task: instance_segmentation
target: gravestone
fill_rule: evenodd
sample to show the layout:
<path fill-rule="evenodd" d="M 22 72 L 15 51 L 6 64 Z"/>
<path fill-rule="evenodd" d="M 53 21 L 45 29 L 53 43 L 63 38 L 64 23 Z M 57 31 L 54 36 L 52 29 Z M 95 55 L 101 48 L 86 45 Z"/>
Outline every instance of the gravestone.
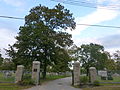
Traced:
<path fill-rule="evenodd" d="M 80 63 L 79 62 L 75 62 L 73 66 L 73 85 L 80 85 Z"/>
<path fill-rule="evenodd" d="M 10 71 L 6 71 L 5 74 L 5 78 L 8 78 L 12 76 L 12 73 Z"/>
<path fill-rule="evenodd" d="M 89 69 L 90 75 L 90 80 L 92 84 L 96 79 L 97 81 L 97 72 L 95 67 L 90 67 Z"/>
<path fill-rule="evenodd" d="M 22 80 L 23 73 L 24 69 L 24 66 L 22 65 L 18 65 L 17 68 L 15 75 L 15 83 L 17 83 Z"/>
<path fill-rule="evenodd" d="M 32 78 L 34 81 L 37 86 L 39 84 L 40 74 L 40 62 L 38 61 L 33 61 L 32 72 Z"/>
<path fill-rule="evenodd" d="M 107 80 L 108 75 L 106 70 L 100 70 L 99 72 L 98 70 L 98 75 L 101 76 L 102 81 L 103 80 Z"/>

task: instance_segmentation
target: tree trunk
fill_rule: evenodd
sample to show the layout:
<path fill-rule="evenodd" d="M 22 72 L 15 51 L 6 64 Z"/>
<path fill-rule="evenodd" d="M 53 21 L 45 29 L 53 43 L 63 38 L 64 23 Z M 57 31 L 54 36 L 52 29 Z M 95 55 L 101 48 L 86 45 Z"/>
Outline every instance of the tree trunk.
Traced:
<path fill-rule="evenodd" d="M 46 79 L 46 69 L 47 65 L 46 58 L 44 62 L 43 75 L 42 73 L 43 79 Z"/>
<path fill-rule="evenodd" d="M 86 74 L 87 72 L 87 76 L 89 76 L 89 70 L 88 68 Z"/>

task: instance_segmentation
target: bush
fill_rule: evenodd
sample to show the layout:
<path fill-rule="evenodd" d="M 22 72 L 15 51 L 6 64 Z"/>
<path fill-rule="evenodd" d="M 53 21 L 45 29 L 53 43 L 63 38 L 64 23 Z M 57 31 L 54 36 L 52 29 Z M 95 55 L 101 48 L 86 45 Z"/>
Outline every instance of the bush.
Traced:
<path fill-rule="evenodd" d="M 18 82 L 18 85 L 26 86 L 29 85 L 34 85 L 34 81 L 31 79 L 27 80 L 23 80 Z"/>
<path fill-rule="evenodd" d="M 81 76 L 80 78 L 80 82 L 83 84 L 86 84 L 90 81 L 89 80 L 87 76 Z"/>
<path fill-rule="evenodd" d="M 31 79 L 31 75 L 30 74 L 26 74 L 24 75 L 23 76 L 22 81 L 18 82 L 19 85 L 24 85 L 22 86 L 30 85 L 34 85 L 34 80 Z"/>
<path fill-rule="evenodd" d="M 100 82 L 97 80 L 96 79 L 93 83 L 94 86 L 100 86 Z"/>
<path fill-rule="evenodd" d="M 112 76 L 108 76 L 107 79 L 109 80 L 113 80 L 113 77 Z"/>
<path fill-rule="evenodd" d="M 101 76 L 101 80 L 106 80 L 108 78 L 106 77 Z"/>

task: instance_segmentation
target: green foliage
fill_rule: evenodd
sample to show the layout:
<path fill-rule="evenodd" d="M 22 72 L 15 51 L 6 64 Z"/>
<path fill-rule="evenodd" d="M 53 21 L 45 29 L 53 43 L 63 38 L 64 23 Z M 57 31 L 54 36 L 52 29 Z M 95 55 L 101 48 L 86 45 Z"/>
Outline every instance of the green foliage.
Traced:
<path fill-rule="evenodd" d="M 96 79 L 93 83 L 94 86 L 100 86 L 100 82 L 97 80 Z"/>
<path fill-rule="evenodd" d="M 6 57 L 3 61 L 2 65 L 0 67 L 1 70 L 16 70 L 15 64 L 9 59 L 7 58 Z"/>
<path fill-rule="evenodd" d="M 68 54 L 64 54 L 64 59 L 60 58 L 61 53 L 63 53 L 65 52 L 65 48 L 71 46 L 73 43 L 74 42 L 70 39 L 73 37 L 64 30 L 69 29 L 73 30 L 75 28 L 76 24 L 74 21 L 74 18 L 72 17 L 72 13 L 70 13 L 70 11 L 66 9 L 62 5 L 58 4 L 53 8 L 52 9 L 45 6 L 40 5 L 35 7 L 31 9 L 29 14 L 25 16 L 25 24 L 19 28 L 20 32 L 19 31 L 17 38 L 16 36 L 17 42 L 12 46 L 10 46 L 8 50 L 6 50 L 8 55 L 11 57 L 13 62 L 17 65 L 21 64 L 28 68 L 30 68 L 34 60 L 36 61 L 40 61 L 41 63 L 41 69 L 43 73 L 43 78 L 45 78 L 46 74 L 46 70 L 48 65 L 52 66 L 52 65 L 54 66 L 55 64 L 59 66 L 62 67 L 58 64 L 55 63 L 60 63 L 64 62 L 65 64 L 62 65 L 66 65 L 69 60 L 68 58 Z M 59 60 L 58 58 L 59 56 Z"/>
<path fill-rule="evenodd" d="M 4 58 L 3 59 L 1 52 L 0 54 L 0 66 L 3 62 Z"/>
<path fill-rule="evenodd" d="M 31 79 L 31 75 L 27 74 L 25 74 L 22 79 L 22 81 L 19 81 L 18 84 L 19 85 L 25 86 L 30 85 L 35 85 L 34 82 L 35 81 Z"/>
<path fill-rule="evenodd" d="M 89 82 L 89 78 L 86 76 L 81 76 L 80 79 L 80 83 L 85 84 L 87 84 Z"/>
<path fill-rule="evenodd" d="M 106 62 L 107 59 L 108 61 L 108 58 L 105 52 L 104 51 L 104 47 L 100 45 L 91 43 L 89 44 L 84 45 L 86 44 L 84 44 L 79 47 L 78 46 L 76 51 L 75 49 L 75 54 L 78 59 L 81 63 L 83 68 L 84 68 L 87 70 L 87 74 L 88 76 L 89 68 L 92 67 L 96 67 L 96 69 L 100 70 L 105 68 Z"/>
<path fill-rule="evenodd" d="M 113 80 L 113 77 L 112 76 L 108 76 L 107 79 L 109 80 Z"/>

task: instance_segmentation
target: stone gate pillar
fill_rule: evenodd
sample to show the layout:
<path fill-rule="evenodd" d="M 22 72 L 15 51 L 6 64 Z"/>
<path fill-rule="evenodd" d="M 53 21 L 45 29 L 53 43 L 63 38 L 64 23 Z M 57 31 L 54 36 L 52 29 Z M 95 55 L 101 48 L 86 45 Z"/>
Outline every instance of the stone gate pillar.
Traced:
<path fill-rule="evenodd" d="M 89 68 L 90 78 L 90 82 L 93 83 L 96 79 L 97 81 L 97 72 L 95 67 L 91 67 Z"/>
<path fill-rule="evenodd" d="M 24 69 L 24 66 L 22 65 L 18 65 L 17 68 L 15 75 L 15 83 L 17 83 L 22 80 L 23 73 Z"/>
<path fill-rule="evenodd" d="M 75 62 L 73 66 L 73 82 L 74 80 L 73 85 L 80 85 L 80 63 L 79 62 Z"/>
<path fill-rule="evenodd" d="M 38 61 L 33 61 L 32 72 L 32 78 L 34 81 L 37 86 L 39 84 L 40 74 L 40 62 Z"/>

